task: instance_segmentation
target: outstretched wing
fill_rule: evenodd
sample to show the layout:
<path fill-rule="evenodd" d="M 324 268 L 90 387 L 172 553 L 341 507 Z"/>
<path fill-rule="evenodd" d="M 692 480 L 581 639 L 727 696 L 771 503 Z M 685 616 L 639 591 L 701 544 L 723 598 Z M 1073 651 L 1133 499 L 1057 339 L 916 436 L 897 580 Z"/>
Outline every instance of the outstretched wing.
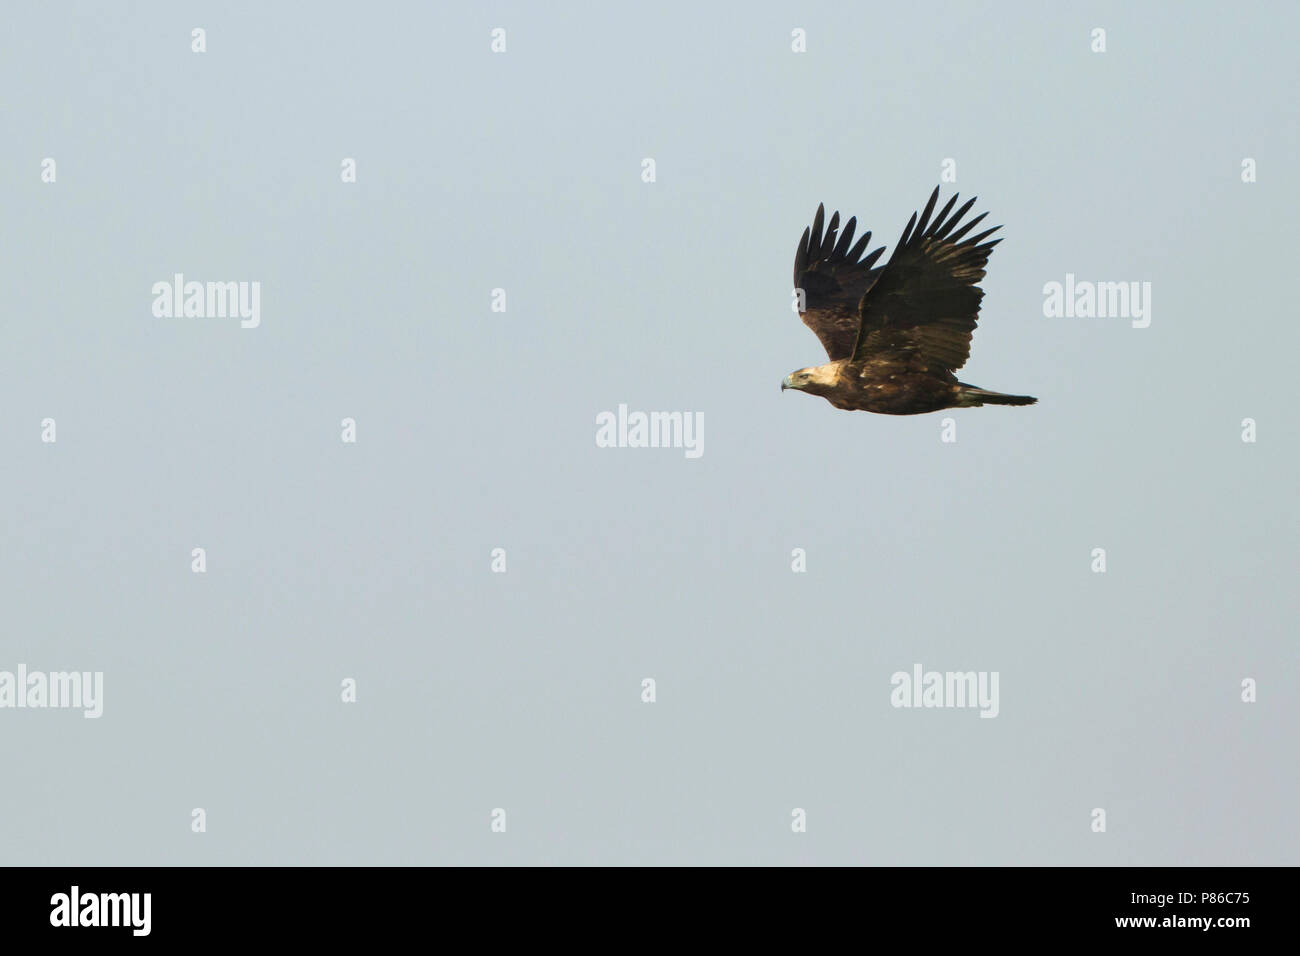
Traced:
<path fill-rule="evenodd" d="M 958 196 L 954 195 L 931 222 L 939 191 L 937 186 L 919 218 L 914 213 L 877 280 L 865 291 L 860 303 L 861 325 L 852 356 L 858 361 L 890 351 L 909 351 L 952 372 L 962 367 L 967 360 L 983 291 L 976 285 L 983 277 L 990 252 L 1001 239 L 984 242 L 998 227 L 964 238 L 988 213 L 981 214 L 957 229 L 958 224 L 976 200 L 971 199 L 949 216 Z"/>
<path fill-rule="evenodd" d="M 804 295 L 802 320 L 819 337 L 831 360 L 848 358 L 852 354 L 860 323 L 859 302 L 880 271 L 871 268 L 884 250 L 884 246 L 860 259 L 871 238 L 869 230 L 851 247 L 857 219 L 851 217 L 839 233 L 839 212 L 834 213 L 823 236 L 824 206 L 819 205 L 812 227 L 805 230 L 798 246 L 794 267 L 794 284 Z"/>

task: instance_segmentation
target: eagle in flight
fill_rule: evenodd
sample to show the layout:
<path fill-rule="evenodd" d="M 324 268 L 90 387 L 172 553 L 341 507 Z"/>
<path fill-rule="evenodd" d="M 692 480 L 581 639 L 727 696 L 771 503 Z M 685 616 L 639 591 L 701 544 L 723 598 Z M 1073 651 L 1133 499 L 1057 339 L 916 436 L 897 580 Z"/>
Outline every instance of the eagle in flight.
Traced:
<path fill-rule="evenodd" d="M 940 192 L 937 186 L 919 217 L 914 213 L 885 266 L 872 269 L 884 250 L 883 246 L 862 257 L 872 237 L 869 231 L 852 245 L 856 219 L 850 217 L 841 233 L 837 211 L 823 234 L 824 206 L 819 206 L 811 229 L 805 229 L 795 257 L 794 280 L 804 323 L 818 336 L 830 359 L 828 364 L 800 369 L 785 377 L 781 386 L 821 396 L 838 408 L 896 415 L 921 414 L 954 407 L 1035 404 L 1035 397 L 997 393 L 960 382 L 954 374 L 967 361 L 983 292 L 976 284 L 984 277 L 989 253 L 1002 240 L 985 241 L 999 226 L 965 238 L 987 213 L 957 227 L 976 200 L 971 199 L 951 214 L 957 194 L 932 218 Z"/>

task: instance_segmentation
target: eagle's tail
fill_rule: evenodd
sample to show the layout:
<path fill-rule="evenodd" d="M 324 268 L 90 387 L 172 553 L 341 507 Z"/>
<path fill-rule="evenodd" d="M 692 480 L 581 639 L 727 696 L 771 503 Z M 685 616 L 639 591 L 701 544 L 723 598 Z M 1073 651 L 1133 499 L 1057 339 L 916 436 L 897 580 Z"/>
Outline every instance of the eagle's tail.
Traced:
<path fill-rule="evenodd" d="M 980 388 L 962 383 L 958 384 L 958 397 L 960 406 L 978 407 L 986 404 L 997 405 L 1023 406 L 1035 404 L 1038 400 L 1034 397 L 1001 393 Z"/>

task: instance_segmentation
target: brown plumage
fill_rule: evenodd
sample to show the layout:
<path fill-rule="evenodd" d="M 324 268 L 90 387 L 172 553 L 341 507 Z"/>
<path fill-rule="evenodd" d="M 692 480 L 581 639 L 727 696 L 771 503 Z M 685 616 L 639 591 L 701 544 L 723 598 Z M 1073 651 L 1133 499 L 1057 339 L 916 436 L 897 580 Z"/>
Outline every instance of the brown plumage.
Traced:
<path fill-rule="evenodd" d="M 965 238 L 987 212 L 956 228 L 975 202 L 973 198 L 954 212 L 955 194 L 931 221 L 939 193 L 937 186 L 921 214 L 913 214 L 887 263 L 880 269 L 871 268 L 885 250 L 883 246 L 861 258 L 872 236 L 869 231 L 850 247 L 857 220 L 851 217 L 839 233 L 839 212 L 834 213 L 823 236 L 824 206 L 819 206 L 811 229 L 805 229 L 795 257 L 794 282 L 803 293 L 803 321 L 819 337 L 831 361 L 825 365 L 801 369 L 787 376 L 781 386 L 821 395 L 838 408 L 901 415 L 988 404 L 1030 405 L 1037 399 L 985 390 L 958 381 L 953 373 L 966 363 L 983 293 L 977 284 L 983 277 L 990 252 L 1002 239 L 985 241 L 999 226 Z"/>

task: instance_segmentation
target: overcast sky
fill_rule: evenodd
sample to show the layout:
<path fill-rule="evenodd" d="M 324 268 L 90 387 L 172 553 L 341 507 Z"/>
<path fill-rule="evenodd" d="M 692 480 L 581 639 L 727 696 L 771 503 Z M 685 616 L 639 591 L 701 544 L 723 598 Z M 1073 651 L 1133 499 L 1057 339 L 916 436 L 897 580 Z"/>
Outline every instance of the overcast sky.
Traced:
<path fill-rule="evenodd" d="M 13 864 L 453 863 L 1300 864 L 1297 769 L 1295 276 L 1297 9 L 1291 4 L 961 4 L 656 4 L 630 12 L 588 4 L 20 5 L 0 37 L 2 150 L 0 417 L 4 606 L 0 670 L 103 672 L 103 713 L 0 708 L 0 859 Z M 821 201 L 891 245 L 941 177 L 945 162 L 1006 239 L 993 253 L 965 382 L 1040 398 L 1038 406 L 952 411 L 957 441 L 941 442 L 943 414 L 898 418 L 840 411 L 779 381 L 824 355 L 789 307 L 795 243 Z M 185 280 L 260 283 L 260 323 L 153 315 L 153 284 Z M 703 416 L 702 451 L 596 447 L 597 416 L 620 407 Z M 891 676 L 914 669 L 998 674 L 999 710 L 891 707 Z M 1150 283 L 1150 321 L 1044 316 L 1044 285 L 1076 280 Z"/>

